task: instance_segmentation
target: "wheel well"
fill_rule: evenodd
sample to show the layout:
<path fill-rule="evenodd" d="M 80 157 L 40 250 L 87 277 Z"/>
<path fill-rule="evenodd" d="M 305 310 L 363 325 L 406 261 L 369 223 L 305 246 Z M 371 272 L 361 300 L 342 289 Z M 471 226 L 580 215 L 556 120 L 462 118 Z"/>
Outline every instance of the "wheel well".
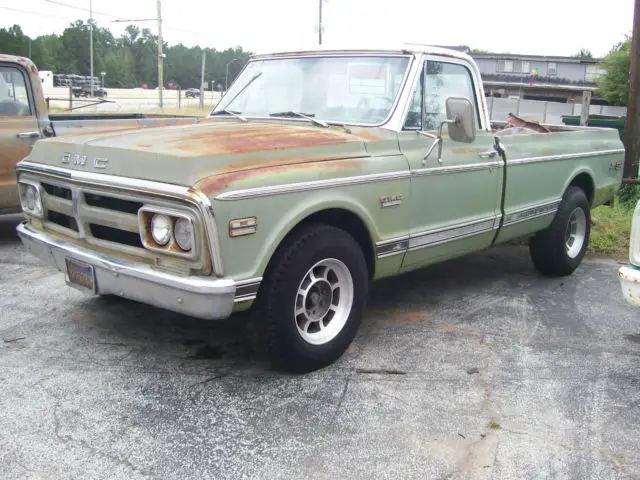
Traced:
<path fill-rule="evenodd" d="M 341 229 L 348 233 L 354 238 L 361 248 L 366 261 L 369 277 L 372 279 L 375 271 L 375 259 L 374 248 L 367 228 L 365 224 L 359 216 L 347 210 L 339 209 L 327 209 L 313 214 L 302 220 L 285 238 L 285 240 L 301 226 L 310 223 L 323 223 Z"/>
<path fill-rule="evenodd" d="M 577 176 L 571 181 L 570 186 L 575 186 L 581 188 L 584 192 L 588 199 L 590 206 L 593 200 L 594 194 L 594 186 L 593 181 L 590 176 L 586 173 L 582 173 Z"/>

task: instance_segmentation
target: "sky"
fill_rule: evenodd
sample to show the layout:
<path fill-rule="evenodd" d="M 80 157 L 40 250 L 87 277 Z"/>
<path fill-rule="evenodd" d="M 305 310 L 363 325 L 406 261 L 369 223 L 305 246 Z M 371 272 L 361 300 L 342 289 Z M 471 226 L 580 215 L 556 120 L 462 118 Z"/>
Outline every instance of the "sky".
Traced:
<path fill-rule="evenodd" d="M 631 32 L 634 0 L 609 0 L 596 4 L 595 0 L 532 0 L 527 2 L 474 0 L 323 0 L 323 46 L 396 46 L 406 43 L 419 43 L 441 45 L 463 45 L 495 52 L 549 55 L 573 55 L 583 48 L 589 49 L 597 57 L 605 55 L 611 47 Z M 238 46 L 256 53 L 266 53 L 315 47 L 318 43 L 318 0 L 162 0 L 163 36 L 170 45 L 180 43 L 220 49 Z M 157 23 L 153 21 L 119 23 L 115 19 L 135 20 L 156 18 L 156 0 L 0 0 L 0 28 L 17 24 L 31 37 L 52 33 L 61 33 L 70 22 L 80 18 L 88 19 L 90 1 L 97 23 L 119 36 L 128 23 L 134 23 L 157 32 Z"/>

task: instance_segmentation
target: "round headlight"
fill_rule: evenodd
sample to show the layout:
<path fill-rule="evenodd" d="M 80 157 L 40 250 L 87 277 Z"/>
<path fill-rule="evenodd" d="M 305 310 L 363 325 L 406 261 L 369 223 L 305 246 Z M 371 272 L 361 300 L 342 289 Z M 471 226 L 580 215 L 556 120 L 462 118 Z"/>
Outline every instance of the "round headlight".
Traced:
<path fill-rule="evenodd" d="M 174 228 L 174 237 L 178 245 L 182 250 L 186 251 L 190 251 L 193 247 L 193 228 L 191 222 L 186 218 L 180 217 L 176 222 Z"/>
<path fill-rule="evenodd" d="M 36 188 L 32 185 L 26 185 L 24 192 L 24 199 L 26 207 L 30 211 L 34 211 L 37 205 L 37 193 Z"/>
<path fill-rule="evenodd" d="M 167 245 L 171 238 L 171 219 L 166 215 L 160 214 L 156 214 L 152 217 L 151 224 L 151 234 L 154 240 L 158 245 L 163 246 Z"/>

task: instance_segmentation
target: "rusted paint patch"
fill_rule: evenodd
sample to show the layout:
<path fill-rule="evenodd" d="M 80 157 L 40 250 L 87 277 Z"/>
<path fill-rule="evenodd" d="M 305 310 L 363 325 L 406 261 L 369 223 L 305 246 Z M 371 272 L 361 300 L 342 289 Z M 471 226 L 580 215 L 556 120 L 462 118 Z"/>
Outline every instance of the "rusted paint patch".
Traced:
<path fill-rule="evenodd" d="M 234 128 L 226 128 L 222 131 L 210 130 L 194 134 L 190 132 L 169 139 L 166 143 L 180 150 L 194 154 L 205 155 L 215 155 L 277 150 L 334 145 L 359 140 L 355 138 L 351 141 L 346 133 L 341 134 L 334 130 L 321 130 L 317 128 L 303 128 L 279 124 L 256 124 Z"/>
<path fill-rule="evenodd" d="M 538 122 L 526 120 L 519 117 L 511 113 L 508 114 L 507 121 L 510 126 L 517 127 L 522 127 L 531 129 L 539 133 L 552 133 L 549 129 Z"/>
<path fill-rule="evenodd" d="M 351 134 L 361 140 L 366 141 L 374 141 L 372 142 L 380 141 L 386 139 L 380 135 L 380 130 L 375 128 L 351 128 Z"/>
<path fill-rule="evenodd" d="M 457 155 L 477 155 L 481 150 L 482 149 L 467 147 L 458 147 L 454 148 L 451 148 L 450 152 Z"/>
<path fill-rule="evenodd" d="M 365 158 L 369 157 L 369 155 L 346 156 L 340 153 L 332 154 L 314 156 L 295 156 L 286 158 L 254 157 L 250 157 L 245 160 L 227 164 L 229 165 L 225 167 L 225 171 L 234 171 L 261 168 L 303 164 L 308 163 L 342 160 L 349 160 Z"/>
<path fill-rule="evenodd" d="M 194 187 L 194 189 L 203 193 L 208 196 L 219 192 L 241 181 L 251 178 L 261 176 L 271 176 L 276 177 L 285 173 L 298 172 L 311 169 L 330 171 L 334 171 L 339 169 L 341 174 L 346 174 L 349 169 L 353 169 L 355 174 L 359 167 L 365 163 L 361 160 L 357 159 L 344 160 L 304 163 L 293 165 L 282 165 L 271 167 L 240 170 L 219 175 L 211 176 L 199 181 Z"/>

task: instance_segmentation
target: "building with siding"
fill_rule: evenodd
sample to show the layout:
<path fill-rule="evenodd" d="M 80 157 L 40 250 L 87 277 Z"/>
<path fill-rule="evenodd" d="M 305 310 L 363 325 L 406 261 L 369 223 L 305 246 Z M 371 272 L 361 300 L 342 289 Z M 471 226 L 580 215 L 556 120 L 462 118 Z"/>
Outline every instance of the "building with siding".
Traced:
<path fill-rule="evenodd" d="M 551 101 L 581 102 L 582 92 L 586 90 L 592 91 L 592 104 L 607 104 L 604 100 L 597 95 L 597 78 L 604 73 L 602 66 L 602 59 L 573 57 L 530 55 L 503 53 L 473 52 L 468 46 L 448 47 L 463 51 L 474 57 L 482 76 L 485 92 L 488 97 L 516 98 Z M 535 68 L 537 75 L 531 77 Z"/>

